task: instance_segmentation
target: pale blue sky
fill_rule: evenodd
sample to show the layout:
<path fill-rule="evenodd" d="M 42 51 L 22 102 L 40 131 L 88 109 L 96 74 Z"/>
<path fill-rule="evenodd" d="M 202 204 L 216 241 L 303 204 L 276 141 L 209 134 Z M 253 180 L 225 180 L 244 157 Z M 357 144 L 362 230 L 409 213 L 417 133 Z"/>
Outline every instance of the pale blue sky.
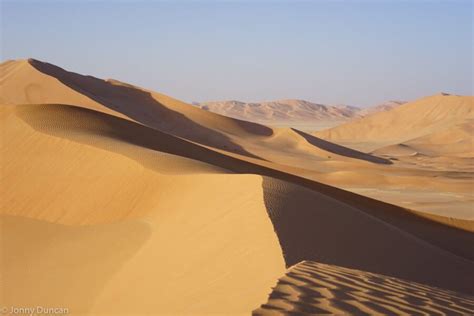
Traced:
<path fill-rule="evenodd" d="M 466 95 L 473 95 L 473 1 L 203 1 L 1 1 L 1 50 L 2 60 L 32 57 L 53 63 L 69 70 L 104 78 L 113 78 L 139 85 L 188 101 L 232 99 L 255 101 L 285 98 L 297 98 L 329 104 L 340 103 L 365 106 L 392 99 L 408 100 L 442 91 Z"/>

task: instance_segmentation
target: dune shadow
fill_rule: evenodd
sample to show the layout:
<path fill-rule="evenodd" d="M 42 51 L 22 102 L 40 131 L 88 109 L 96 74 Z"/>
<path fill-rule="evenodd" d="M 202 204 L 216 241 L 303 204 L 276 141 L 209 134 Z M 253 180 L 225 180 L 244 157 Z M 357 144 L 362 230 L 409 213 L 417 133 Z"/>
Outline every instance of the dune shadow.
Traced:
<path fill-rule="evenodd" d="M 252 315 L 296 315 L 305 314 L 368 315 L 470 315 L 474 310 L 474 297 L 455 292 L 387 276 L 310 261 L 304 261 L 288 270 L 285 276 L 280 279 L 270 295 L 267 303 L 263 304 L 260 308 L 254 311 Z"/>
<path fill-rule="evenodd" d="M 100 148 L 120 153 L 135 159 L 151 169 L 159 171 L 163 168 L 154 164 L 160 163 L 151 159 L 144 159 L 144 154 L 126 150 L 122 150 L 117 146 L 103 147 L 104 143 L 94 141 L 94 137 L 102 137 L 139 147 L 146 150 L 157 152 L 162 152 L 192 159 L 235 172 L 246 173 L 255 173 L 254 165 L 226 155 L 180 138 L 140 124 L 135 122 L 100 112 L 81 107 L 66 105 L 48 104 L 50 105 L 21 105 L 16 110 L 16 115 L 32 127 L 41 132 L 87 144 Z M 138 153 L 143 157 L 138 157 Z"/>
<path fill-rule="evenodd" d="M 77 314 L 85 314 L 93 307 L 105 285 L 126 262 L 136 254 L 151 234 L 151 229 L 145 222 L 137 221 L 129 221 L 111 224 L 90 226 L 69 226 L 50 223 L 38 220 L 4 215 L 0 217 L 0 240 L 1 258 L 0 264 L 2 276 L 0 287 L 2 294 L 2 303 L 12 306 L 30 306 L 61 307 L 68 308 L 70 313 Z"/>
<path fill-rule="evenodd" d="M 474 268 L 474 263 L 442 250 L 399 229 L 377 219 L 353 207 L 333 198 L 297 185 L 270 178 L 264 177 L 263 183 L 264 201 L 269 215 L 279 240 L 287 267 L 291 266 L 305 260 L 309 260 L 338 265 L 415 281 L 421 283 L 468 293 L 474 293 L 473 277 L 466 278 Z"/>
<path fill-rule="evenodd" d="M 199 124 L 181 113 L 173 110 L 159 102 L 148 92 L 127 84 L 114 84 L 112 80 L 104 80 L 67 71 L 54 65 L 32 59 L 28 62 L 40 72 L 58 79 L 61 83 L 99 103 L 105 107 L 123 114 L 132 119 L 149 127 L 199 143 L 250 157 L 261 159 L 234 142 L 226 135 L 218 131 Z M 232 122 L 245 130 L 259 136 L 270 136 L 273 132 L 270 128 L 254 123 L 238 120 Z M 191 111 L 198 110 L 189 105 Z"/>
<path fill-rule="evenodd" d="M 347 157 L 366 161 L 379 164 L 393 164 L 393 162 L 388 159 L 383 158 L 368 154 L 333 143 L 311 135 L 293 128 L 291 129 L 299 134 L 309 143 L 314 146 L 338 155 Z"/>

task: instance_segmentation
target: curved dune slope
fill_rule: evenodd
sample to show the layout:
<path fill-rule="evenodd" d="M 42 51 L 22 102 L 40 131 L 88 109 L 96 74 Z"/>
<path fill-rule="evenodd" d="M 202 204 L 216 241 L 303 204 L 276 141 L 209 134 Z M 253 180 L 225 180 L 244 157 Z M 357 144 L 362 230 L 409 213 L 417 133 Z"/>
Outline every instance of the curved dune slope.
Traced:
<path fill-rule="evenodd" d="M 389 160 L 365 154 L 354 156 L 345 156 L 345 149 L 334 153 L 319 147 L 315 144 L 309 144 L 307 140 L 292 130 L 273 129 L 262 125 L 230 118 L 206 111 L 164 95 L 113 80 L 103 80 L 70 72 L 48 63 L 32 59 L 23 61 L 10 61 L 0 65 L 0 91 L 1 89 L 0 104 L 38 104 L 43 103 L 72 104 L 114 115 L 131 119 L 153 128 L 200 144 L 250 157 L 262 159 L 284 164 L 293 163 L 293 157 L 298 156 L 307 157 L 308 166 L 336 154 L 337 158 L 385 163 Z"/>
<path fill-rule="evenodd" d="M 62 105 L 2 106 L 2 155 L 6 167 L 2 175 L 2 213 L 25 218 L 5 217 L 3 221 L 3 241 L 6 252 L 5 270 L 8 277 L 7 286 L 29 282 L 42 285 L 41 277 L 56 269 L 64 271 L 61 279 L 47 286 L 48 303 L 65 303 L 83 311 L 113 311 L 117 308 L 130 309 L 140 300 L 146 302 L 144 309 L 151 310 L 160 307 L 170 312 L 208 312 L 222 309 L 236 311 L 250 310 L 262 302 L 275 279 L 283 273 L 284 268 L 302 260 L 317 260 L 410 279 L 432 285 L 468 292 L 473 292 L 471 280 L 464 278 L 474 266 L 466 258 L 472 257 L 472 235 L 419 217 L 402 209 L 291 175 L 281 171 L 225 155 L 124 119 L 82 108 Z M 102 273 L 92 267 L 118 272 L 104 274 L 105 282 L 92 293 L 86 293 L 85 287 L 74 288 L 64 301 L 57 301 L 65 282 L 76 274 L 88 279 L 60 255 L 74 250 L 89 263 L 79 260 L 77 268 L 91 264 L 90 277 Z M 103 248 L 118 231 L 135 230 L 145 224 L 147 233 L 142 241 L 120 254 L 120 260 L 102 248 L 96 250 L 105 256 L 96 258 L 88 240 L 96 234 L 105 234 Z M 33 259 L 23 260 L 18 251 L 25 253 L 36 248 L 43 249 L 52 259 L 37 265 L 31 274 L 22 274 Z M 21 288 L 10 292 L 7 297 L 9 302 L 38 304 L 34 295 L 24 296 Z M 189 287 L 189 306 L 178 305 L 176 300 L 183 287 Z M 154 296 L 164 283 L 175 289 L 161 299 Z M 261 176 L 223 174 L 223 169 L 266 175 L 262 183 Z M 117 305 L 112 304 L 113 297 L 136 297 Z M 40 236 L 43 230 L 49 230 L 57 244 Z M 253 287 L 253 292 L 243 291 L 239 284 Z M 116 260 L 126 261 L 121 268 L 114 266 Z M 192 286 L 184 282 L 189 278 L 196 281 Z M 256 277 L 259 270 L 266 270 L 265 275 Z M 224 265 L 233 273 L 223 272 Z M 161 274 L 155 270 L 166 271 L 166 277 Z M 127 285 L 134 282 L 133 292 Z M 178 267 L 176 273 L 171 272 L 173 266 Z"/>
<path fill-rule="evenodd" d="M 290 268 L 285 275 L 280 279 L 269 298 L 268 302 L 253 312 L 253 315 L 321 314 L 356 315 L 470 315 L 474 309 L 474 297 L 451 291 L 377 274 L 309 261 L 304 261 Z"/>
<path fill-rule="evenodd" d="M 470 96 L 460 96 L 440 94 L 434 96 L 428 97 L 401 105 L 389 111 L 378 113 L 323 131 L 314 133 L 315 135 L 331 141 L 367 144 L 365 149 L 369 151 L 386 146 L 400 144 L 415 139 L 419 139 L 422 137 L 431 137 L 429 135 L 453 127 L 457 125 L 466 123 L 470 120 L 474 119 L 474 97 Z M 455 136 L 445 135 L 445 137 L 452 137 L 449 143 L 456 142 Z"/>
<path fill-rule="evenodd" d="M 145 314 L 150 313 L 179 314 L 208 314 L 225 311 L 236 314 L 249 312 L 265 300 L 276 279 L 285 269 L 282 253 L 264 203 L 261 177 L 254 175 L 229 175 L 220 168 L 194 160 L 171 155 L 129 142 L 119 136 L 132 122 L 119 119 L 124 125 L 117 125 L 113 116 L 108 122 L 101 113 L 83 109 L 86 113 L 68 111 L 68 107 L 53 106 L 49 112 L 47 106 L 6 106 L 1 109 L 2 169 L 0 210 L 2 214 L 0 236 L 2 253 L 0 290 L 2 303 L 8 306 L 64 306 L 70 309 L 71 314 Z M 166 148 L 168 139 L 156 137 L 155 143 Z M 145 134 L 134 134 L 138 139 Z"/>
<path fill-rule="evenodd" d="M 419 154 L 431 157 L 447 157 L 470 158 L 474 158 L 474 119 L 468 119 L 467 122 L 448 127 L 424 136 L 410 140 L 401 144 L 384 147 L 376 150 L 373 153 L 384 156 L 392 156 L 397 155 L 401 156 Z"/>

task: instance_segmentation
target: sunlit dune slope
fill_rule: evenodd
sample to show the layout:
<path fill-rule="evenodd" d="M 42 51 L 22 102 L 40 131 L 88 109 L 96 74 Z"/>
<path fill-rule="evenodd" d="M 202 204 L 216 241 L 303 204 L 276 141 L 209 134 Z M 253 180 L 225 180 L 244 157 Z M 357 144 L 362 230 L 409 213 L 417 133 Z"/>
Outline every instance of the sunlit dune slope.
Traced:
<path fill-rule="evenodd" d="M 290 268 L 285 275 L 278 282 L 269 298 L 268 302 L 253 312 L 253 315 L 287 315 L 288 313 L 299 314 L 364 315 L 417 315 L 422 313 L 428 315 L 438 314 L 447 315 L 470 315 L 474 309 L 474 296 L 467 295 L 405 280 L 372 273 L 309 261 L 304 261 Z"/>
<path fill-rule="evenodd" d="M 114 118 L 87 110 L 84 114 L 69 111 L 67 106 L 23 106 L 6 106 L 1 109 L 2 168 L 1 179 L 1 266 L 2 280 L 0 288 L 2 304 L 14 306 L 64 306 L 70 309 L 71 314 L 115 314 L 119 313 L 136 314 L 155 312 L 174 314 L 214 313 L 225 310 L 235 313 L 247 313 L 265 300 L 275 280 L 286 269 L 282 253 L 263 199 L 261 177 L 254 175 L 232 175 L 221 168 L 198 161 L 164 153 L 122 138 L 124 130 L 130 129 L 128 136 L 147 138 L 145 133 L 133 135 L 133 122 L 117 119 L 124 125 L 117 125 Z M 169 139 L 180 140 L 164 134 L 163 138 L 155 137 L 155 145 L 165 148 L 185 146 L 186 142 L 170 144 Z"/>
<path fill-rule="evenodd" d="M 420 141 L 427 137 L 428 143 L 431 138 L 438 138 L 437 133 L 443 133 L 444 143 L 449 144 L 459 141 L 457 131 L 452 135 L 448 132 L 450 128 L 465 124 L 474 118 L 474 97 L 439 94 L 401 105 L 389 111 L 374 114 L 324 131 L 316 132 L 315 135 L 331 141 L 346 143 L 354 143 L 354 146 L 369 151 L 386 146 L 402 144 L 416 139 Z"/>
<path fill-rule="evenodd" d="M 373 152 L 378 155 L 385 156 L 397 156 L 416 155 L 418 154 L 431 157 L 447 157 L 470 158 L 474 158 L 474 119 L 468 119 L 467 122 L 448 127 L 421 137 L 413 139 L 403 143 L 389 146 L 378 149 Z"/>
<path fill-rule="evenodd" d="M 309 144 L 307 140 L 291 129 L 275 129 L 262 125 L 230 118 L 206 111 L 159 93 L 147 90 L 115 80 L 104 80 L 67 71 L 51 64 L 32 59 L 19 61 L 9 61 L 0 65 L 0 102 L 4 104 L 39 104 L 44 103 L 71 104 L 134 120 L 157 130 L 207 146 L 250 157 L 258 158 L 283 164 L 298 164 L 294 157 L 306 157 L 308 167 L 318 161 L 337 158 L 351 160 L 368 158 L 370 162 L 387 162 L 387 160 L 365 155 L 346 157 L 343 150 L 335 152 Z"/>

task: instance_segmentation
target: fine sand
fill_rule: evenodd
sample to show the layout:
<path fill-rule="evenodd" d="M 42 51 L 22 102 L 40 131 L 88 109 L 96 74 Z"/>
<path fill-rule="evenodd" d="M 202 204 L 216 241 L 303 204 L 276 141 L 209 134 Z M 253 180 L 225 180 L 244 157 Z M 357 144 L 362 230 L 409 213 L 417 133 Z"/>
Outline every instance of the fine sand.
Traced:
<path fill-rule="evenodd" d="M 432 134 L 414 133 L 412 138 L 371 150 L 353 149 L 296 129 L 268 127 L 215 114 L 160 94 L 113 80 L 103 80 L 66 71 L 53 65 L 34 60 L 4 62 L 0 67 L 0 154 L 2 170 L 0 191 L 1 303 L 7 306 L 44 306 L 69 308 L 70 314 L 108 315 L 179 314 L 191 315 L 260 313 L 279 307 L 283 310 L 308 311 L 323 307 L 331 312 L 404 311 L 416 310 L 472 313 L 474 242 L 472 215 L 469 211 L 455 213 L 435 201 L 438 211 L 425 210 L 392 204 L 364 196 L 363 187 L 374 189 L 402 186 L 415 192 L 428 179 L 437 178 L 435 190 L 469 196 L 470 171 L 462 164 L 455 164 L 461 169 L 453 172 L 445 159 L 470 160 L 468 150 L 469 122 L 452 119 L 452 124 L 436 122 L 444 129 L 432 129 Z M 437 143 L 450 141 L 450 134 L 443 128 L 451 128 L 461 141 L 446 155 L 440 155 Z M 425 151 L 425 164 L 414 164 L 409 147 Z M 336 186 L 361 191 L 362 195 L 340 189 Z M 289 273 L 307 273 L 288 280 Z M 388 172 L 398 173 L 400 177 L 393 181 Z M 312 280 L 302 284 L 297 279 L 302 277 Z M 369 305 L 366 298 L 380 297 Z M 460 113 L 468 117 L 462 104 Z M 447 170 L 433 168 L 443 164 Z M 321 296 L 327 300 L 315 302 Z"/>

